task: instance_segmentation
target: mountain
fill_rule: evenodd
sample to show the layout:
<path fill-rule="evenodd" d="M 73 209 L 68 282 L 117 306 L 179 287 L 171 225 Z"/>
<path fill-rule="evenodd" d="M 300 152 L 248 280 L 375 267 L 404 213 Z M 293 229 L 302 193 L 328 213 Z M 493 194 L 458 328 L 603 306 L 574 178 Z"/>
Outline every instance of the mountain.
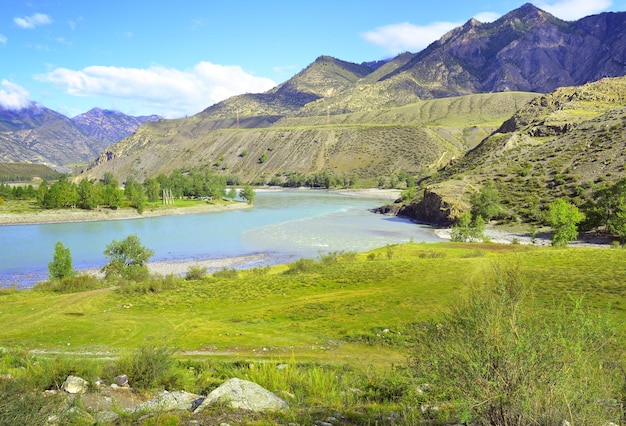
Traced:
<path fill-rule="evenodd" d="M 560 88 L 551 93 L 537 97 L 521 108 L 492 134 L 458 160 L 452 162 L 421 184 L 427 191 L 407 206 L 395 206 L 395 210 L 402 209 L 401 214 L 426 222 L 446 223 L 462 212 L 468 210 L 470 194 L 487 182 L 492 182 L 500 194 L 505 207 L 510 217 L 531 220 L 539 218 L 544 207 L 558 197 L 565 197 L 580 205 L 589 197 L 596 186 L 608 182 L 613 182 L 626 176 L 626 77 L 605 78 L 585 85 Z M 435 209 L 444 215 L 433 214 Z"/>
<path fill-rule="evenodd" d="M 148 122 L 158 121 L 161 117 L 157 115 L 143 116 L 130 116 L 117 111 L 109 110 L 105 110 L 98 108 L 94 108 L 87 112 L 76 116 L 71 119 L 71 120 L 77 128 L 90 138 L 98 142 L 105 147 L 130 135 L 141 125 Z"/>
<path fill-rule="evenodd" d="M 67 166 L 72 164 L 92 161 L 97 158 L 100 152 L 112 143 L 131 134 L 144 122 L 156 120 L 157 116 L 143 117 L 130 117 L 117 112 L 95 109 L 72 119 L 38 104 L 33 104 L 20 110 L 9 110 L 0 108 L 0 162 L 24 162 L 44 164 L 57 169 L 69 170 Z"/>
<path fill-rule="evenodd" d="M 323 170 L 374 178 L 404 171 L 423 176 L 453 159 L 461 157 L 513 115 L 522 103 L 541 93 L 548 93 L 559 87 L 580 85 L 609 76 L 620 76 L 626 73 L 626 42 L 621 35 L 625 33 L 626 13 L 605 13 L 570 22 L 563 21 L 528 3 L 491 23 L 482 23 L 472 19 L 418 53 L 404 53 L 387 61 L 356 64 L 322 55 L 294 77 L 265 93 L 236 96 L 211 106 L 194 116 L 178 120 L 163 120 L 142 126 L 135 134 L 109 147 L 85 173 L 84 177 L 100 177 L 107 171 L 124 180 L 128 174 L 140 179 L 179 168 L 206 166 L 226 174 L 236 174 L 246 180 L 261 182 L 290 172 L 313 173 Z M 472 119 L 464 119 L 459 112 L 462 105 L 473 105 L 467 112 Z M 475 95 L 506 92 L 510 96 L 483 98 Z M 429 116 L 426 108 L 437 108 L 437 114 Z M 495 102 L 502 102 L 502 108 L 496 108 Z M 450 110 L 439 116 L 444 107 Z"/>
<path fill-rule="evenodd" d="M 258 118 L 240 118 L 238 127 L 229 119 L 213 121 L 196 116 L 187 119 L 165 120 L 141 126 L 133 135 L 107 148 L 98 161 L 83 172 L 80 178 L 97 179 L 110 172 L 123 182 L 129 175 L 139 181 L 162 173 L 169 174 L 176 169 L 196 167 L 208 168 L 218 173 L 238 176 L 245 182 L 267 182 L 275 177 L 281 180 L 288 173 L 313 174 L 326 171 L 338 176 L 355 175 L 375 181 L 378 177 L 386 177 L 403 171 L 415 175 L 429 174 L 453 158 L 458 158 L 495 130 L 518 109 L 537 95 L 532 93 L 508 92 L 429 100 L 400 107 L 377 111 L 315 117 L 285 117 L 254 127 Z"/>

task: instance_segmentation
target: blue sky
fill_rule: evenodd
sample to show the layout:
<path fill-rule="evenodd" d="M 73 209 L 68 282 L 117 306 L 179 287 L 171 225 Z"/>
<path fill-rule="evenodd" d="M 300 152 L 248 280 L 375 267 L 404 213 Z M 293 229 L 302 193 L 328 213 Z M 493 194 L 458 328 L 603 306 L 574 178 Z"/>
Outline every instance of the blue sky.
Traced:
<path fill-rule="evenodd" d="M 192 115 L 217 102 L 236 94 L 263 92 L 288 79 L 303 69 L 322 54 L 356 63 L 387 58 L 406 51 L 417 52 L 453 28 L 474 17 L 483 22 L 491 21 L 522 5 L 526 1 L 448 0 L 431 1 L 409 0 L 332 0 L 302 2 L 275 0 L 256 1 L 218 0 L 124 0 L 93 1 L 86 0 L 1 0 L 0 31 L 0 107 L 15 109 L 36 102 L 71 117 L 95 107 L 118 110 L 131 115 L 157 114 L 170 118 Z M 533 4 L 563 19 L 570 20 L 601 12 L 626 10 L 626 0 L 541 0 Z"/>

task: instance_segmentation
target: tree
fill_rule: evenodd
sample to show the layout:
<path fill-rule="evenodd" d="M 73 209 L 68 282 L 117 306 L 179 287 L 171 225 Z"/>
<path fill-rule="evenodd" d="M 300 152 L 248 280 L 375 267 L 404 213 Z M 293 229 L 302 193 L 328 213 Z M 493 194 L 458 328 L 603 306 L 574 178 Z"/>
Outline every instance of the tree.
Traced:
<path fill-rule="evenodd" d="M 43 180 L 40 184 L 37 191 L 37 196 L 36 196 L 38 204 L 41 206 L 39 207 L 45 207 L 45 199 L 49 189 L 48 185 L 46 180 Z"/>
<path fill-rule="evenodd" d="M 159 201 L 160 195 L 161 186 L 158 180 L 152 178 L 148 178 L 144 180 L 144 187 L 147 198 L 149 202 L 155 202 Z"/>
<path fill-rule="evenodd" d="M 78 204 L 80 208 L 85 209 L 93 209 L 97 207 L 102 201 L 100 186 L 96 185 L 92 182 L 85 179 L 79 183 L 78 188 Z"/>
<path fill-rule="evenodd" d="M 471 213 L 466 213 L 459 217 L 457 222 L 453 225 L 452 224 L 451 237 L 452 241 L 457 242 L 462 242 L 478 240 L 482 239 L 484 236 L 484 232 L 485 220 L 480 216 L 476 217 L 473 219 Z"/>
<path fill-rule="evenodd" d="M 546 220 L 550 226 L 554 227 L 554 233 L 552 239 L 552 246 L 563 246 L 577 238 L 578 234 L 577 225 L 584 219 L 584 215 L 580 212 L 576 206 L 561 198 L 557 198 L 550 206 L 547 215 Z"/>
<path fill-rule="evenodd" d="M 256 196 L 254 189 L 249 185 L 245 185 L 243 189 L 240 192 L 240 197 L 247 201 L 247 203 L 251 205 L 254 204 L 255 194 Z"/>
<path fill-rule="evenodd" d="M 470 198 L 471 210 L 473 217 L 481 216 L 487 222 L 500 213 L 500 202 L 501 202 L 499 194 L 492 182 L 487 182 L 479 191 L 472 194 Z"/>
<path fill-rule="evenodd" d="M 103 268 L 106 277 L 115 276 L 119 276 L 129 279 L 139 273 L 147 272 L 146 262 L 154 255 L 154 251 L 143 246 L 137 235 L 130 235 L 123 240 L 119 241 L 114 240 L 105 248 L 104 255 L 109 261 Z"/>
<path fill-rule="evenodd" d="M 146 199 L 144 187 L 132 177 L 128 177 L 125 186 L 125 195 L 131 206 L 137 209 L 138 213 L 142 214 L 144 210 L 145 199 Z"/>
<path fill-rule="evenodd" d="M 55 245 L 53 260 L 48 265 L 49 274 L 51 279 L 61 279 L 73 275 L 72 257 L 69 248 L 66 248 L 61 242 L 57 242 Z"/>

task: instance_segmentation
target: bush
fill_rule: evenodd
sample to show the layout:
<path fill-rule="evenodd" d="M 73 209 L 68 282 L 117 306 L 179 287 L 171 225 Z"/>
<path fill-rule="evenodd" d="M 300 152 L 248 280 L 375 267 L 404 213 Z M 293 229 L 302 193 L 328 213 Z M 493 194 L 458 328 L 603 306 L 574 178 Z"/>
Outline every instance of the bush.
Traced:
<path fill-rule="evenodd" d="M 469 292 L 466 298 L 453 307 L 440 323 L 429 323 L 416 330 L 416 343 L 411 364 L 415 374 L 421 381 L 432 385 L 433 391 L 428 394 L 429 404 L 438 405 L 449 403 L 448 413 L 439 412 L 440 416 L 474 425 L 501 425 L 560 424 L 566 420 L 572 424 L 604 424 L 609 421 L 619 422 L 621 416 L 619 404 L 603 404 L 598 401 L 619 401 L 625 380 L 619 370 L 612 350 L 613 330 L 607 315 L 594 315 L 582 308 L 580 302 L 547 308 L 533 303 L 527 285 L 517 271 L 505 271 L 495 268 L 496 276 L 485 285 Z"/>
<path fill-rule="evenodd" d="M 40 283 L 35 286 L 34 289 L 44 291 L 48 291 L 65 294 L 66 293 L 73 293 L 93 290 L 104 287 L 105 285 L 98 277 L 84 273 L 82 273 L 77 275 L 65 277 L 60 279 L 52 280 Z"/>
<path fill-rule="evenodd" d="M 302 258 L 288 265 L 288 269 L 284 272 L 287 274 L 294 274 L 310 272 L 317 268 L 319 264 L 315 260 L 307 258 Z"/>
<path fill-rule="evenodd" d="M 233 279 L 238 277 L 239 273 L 236 269 L 232 268 L 224 268 L 220 270 L 213 273 L 213 276 L 216 278 L 229 279 Z"/>
<path fill-rule="evenodd" d="M 207 267 L 205 267 L 198 265 L 193 265 L 188 268 L 188 269 L 185 275 L 185 279 L 188 280 L 199 280 L 203 278 L 207 273 Z"/>
<path fill-rule="evenodd" d="M 121 357 L 114 366 L 114 370 L 110 373 L 112 377 L 122 374 L 127 374 L 130 385 L 138 391 L 148 391 L 160 387 L 172 388 L 175 384 L 174 374 L 172 372 L 174 364 L 173 354 L 173 350 L 163 347 L 158 347 L 151 345 L 146 345 L 126 355 Z"/>

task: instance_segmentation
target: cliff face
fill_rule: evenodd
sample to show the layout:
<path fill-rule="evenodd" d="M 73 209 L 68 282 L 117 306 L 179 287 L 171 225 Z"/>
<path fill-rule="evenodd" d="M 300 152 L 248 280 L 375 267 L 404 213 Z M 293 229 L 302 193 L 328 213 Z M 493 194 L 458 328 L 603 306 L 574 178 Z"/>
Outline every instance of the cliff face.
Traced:
<path fill-rule="evenodd" d="M 456 206 L 444 200 L 441 196 L 427 189 L 424 192 L 423 197 L 419 202 L 405 205 L 397 204 L 383 206 L 373 210 L 376 213 L 394 215 L 407 218 L 415 222 L 447 227 L 454 223 L 458 215 L 458 210 Z"/>

